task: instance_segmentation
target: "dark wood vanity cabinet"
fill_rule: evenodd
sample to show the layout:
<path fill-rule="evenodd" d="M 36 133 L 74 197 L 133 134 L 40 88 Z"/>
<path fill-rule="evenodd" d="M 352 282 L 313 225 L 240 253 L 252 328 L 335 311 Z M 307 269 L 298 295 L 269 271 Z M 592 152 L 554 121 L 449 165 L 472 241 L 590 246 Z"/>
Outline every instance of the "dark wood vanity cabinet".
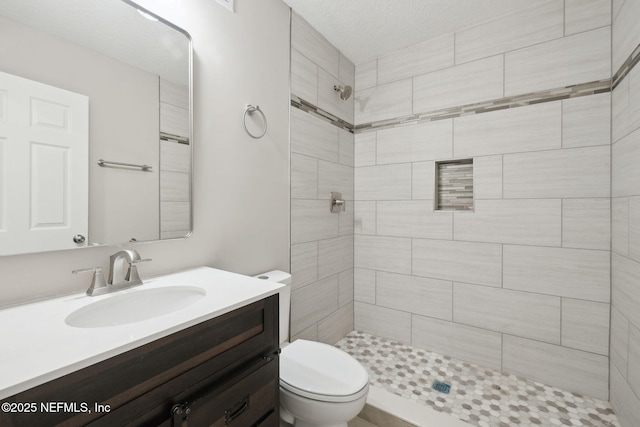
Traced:
<path fill-rule="evenodd" d="M 252 426 L 277 427 L 279 423 L 278 295 L 275 295 L 204 322 L 13 396 L 2 401 L 16 404 L 35 403 L 38 409 L 30 413 L 0 413 L 0 426 L 126 426 L 172 426 L 189 427 L 212 426 L 247 427 Z"/>

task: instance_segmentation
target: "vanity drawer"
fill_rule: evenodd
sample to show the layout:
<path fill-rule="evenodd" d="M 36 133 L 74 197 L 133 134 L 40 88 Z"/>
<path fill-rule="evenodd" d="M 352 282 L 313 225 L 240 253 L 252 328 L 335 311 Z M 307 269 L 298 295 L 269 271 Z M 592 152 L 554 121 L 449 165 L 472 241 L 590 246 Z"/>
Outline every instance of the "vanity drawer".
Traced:
<path fill-rule="evenodd" d="M 207 394 L 188 400 L 189 414 L 186 420 L 188 426 L 235 427 L 262 426 L 277 427 L 279 399 L 278 361 L 276 357 L 266 364 L 253 371 L 246 372 Z M 161 425 L 166 427 L 181 425 L 180 423 L 170 422 Z"/>
<path fill-rule="evenodd" d="M 62 423 L 67 426 L 83 426 L 94 422 L 98 425 L 112 425 L 128 423 L 149 412 L 188 389 L 195 390 L 209 386 L 218 379 L 222 380 L 261 361 L 277 352 L 278 346 L 278 297 L 275 295 L 171 335 L 16 395 L 3 401 L 14 402 L 49 402 L 86 403 L 91 411 L 24 414 L 0 414 L 0 426 L 32 426 L 55 425 Z M 109 406 L 109 412 L 94 411 L 96 404 Z M 275 377 L 277 382 L 278 374 L 276 370 Z"/>

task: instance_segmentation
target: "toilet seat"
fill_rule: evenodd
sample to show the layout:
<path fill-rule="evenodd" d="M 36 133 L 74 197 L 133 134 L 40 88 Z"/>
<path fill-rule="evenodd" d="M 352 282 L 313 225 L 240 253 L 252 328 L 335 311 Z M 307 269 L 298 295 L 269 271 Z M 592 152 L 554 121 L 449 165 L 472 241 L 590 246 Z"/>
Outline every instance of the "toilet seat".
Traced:
<path fill-rule="evenodd" d="M 330 345 L 306 340 L 297 340 L 282 349 L 280 360 L 280 386 L 285 390 L 300 396 L 315 400 L 329 402 L 347 402 L 355 400 L 365 395 L 368 390 L 368 373 L 358 361 L 348 354 Z"/>

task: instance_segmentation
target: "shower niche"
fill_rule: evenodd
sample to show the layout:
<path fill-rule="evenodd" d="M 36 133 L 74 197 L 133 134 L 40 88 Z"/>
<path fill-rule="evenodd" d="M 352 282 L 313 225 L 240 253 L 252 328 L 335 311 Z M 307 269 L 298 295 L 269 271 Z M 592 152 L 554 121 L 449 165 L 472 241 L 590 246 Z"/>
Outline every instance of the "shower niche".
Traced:
<path fill-rule="evenodd" d="M 435 163 L 435 204 L 434 209 L 437 211 L 473 211 L 473 159 L 460 159 L 456 160 L 440 161 Z"/>

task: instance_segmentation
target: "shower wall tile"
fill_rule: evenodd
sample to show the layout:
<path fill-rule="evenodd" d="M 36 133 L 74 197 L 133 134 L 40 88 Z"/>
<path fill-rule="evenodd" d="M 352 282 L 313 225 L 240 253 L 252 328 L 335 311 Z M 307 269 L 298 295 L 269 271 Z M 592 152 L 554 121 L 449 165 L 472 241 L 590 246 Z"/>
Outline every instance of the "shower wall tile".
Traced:
<path fill-rule="evenodd" d="M 455 322 L 481 328 L 529 338 L 560 345 L 561 331 L 561 303 L 558 297 L 509 290 L 500 288 L 454 283 L 453 292 L 453 318 Z"/>
<path fill-rule="evenodd" d="M 431 161 L 427 162 L 420 162 L 412 163 L 412 199 L 417 200 L 434 200 L 435 194 L 435 162 Z"/>
<path fill-rule="evenodd" d="M 376 59 L 371 61 L 357 65 L 356 64 L 355 71 L 355 84 L 354 89 L 357 91 L 374 87 L 378 84 L 377 77 L 377 68 L 378 60 Z"/>
<path fill-rule="evenodd" d="M 344 102 L 334 88 L 336 86 L 345 84 L 322 69 L 319 69 L 318 74 L 318 107 L 334 115 L 351 124 L 354 124 L 354 111 L 353 107 L 354 103 L 354 99 L 353 95 Z"/>
<path fill-rule="evenodd" d="M 354 238 L 355 263 L 354 266 L 358 268 L 363 268 L 407 274 L 411 274 L 411 239 L 405 238 L 357 235 Z"/>
<path fill-rule="evenodd" d="M 516 199 L 512 200 L 475 200 L 474 213 L 468 212 L 454 212 L 454 239 L 459 240 L 483 242 L 521 244 L 547 246 L 560 246 L 561 242 L 562 207 L 561 200 L 549 200 L 543 199 L 537 200 Z"/>
<path fill-rule="evenodd" d="M 317 323 L 296 334 L 291 334 L 290 343 L 298 339 L 301 339 L 313 341 L 318 341 L 318 328 Z"/>
<path fill-rule="evenodd" d="M 318 280 L 318 245 L 316 241 L 307 243 L 291 245 L 291 263 L 292 289 L 295 290 Z"/>
<path fill-rule="evenodd" d="M 507 372 L 527 377 L 552 385 L 602 399 L 608 399 L 608 357 L 541 342 L 508 335 L 503 335 L 502 369 Z"/>
<path fill-rule="evenodd" d="M 629 426 L 634 427 L 640 419 L 640 398 L 635 394 L 617 368 L 612 366 L 611 371 L 611 393 L 610 397 L 611 403 L 621 425 L 625 427 Z"/>
<path fill-rule="evenodd" d="M 611 229 L 612 234 L 611 239 L 611 250 L 616 253 L 623 256 L 628 256 L 629 242 L 629 198 L 625 197 L 621 198 L 613 197 L 611 200 L 612 224 Z"/>
<path fill-rule="evenodd" d="M 377 86 L 372 88 L 357 91 L 355 95 L 355 124 L 362 124 L 387 119 L 399 117 L 412 114 L 412 79 L 406 79 L 395 82 Z"/>
<path fill-rule="evenodd" d="M 637 196 L 629 198 L 628 222 L 629 226 L 628 231 L 628 254 L 629 258 L 640 262 L 640 197 Z"/>
<path fill-rule="evenodd" d="M 451 321 L 452 317 L 452 282 L 406 275 L 383 272 L 376 272 L 376 305 L 412 313 Z"/>
<path fill-rule="evenodd" d="M 377 131 L 377 164 L 403 163 L 439 159 L 446 159 L 451 158 L 453 150 L 453 120 L 443 120 L 432 122 L 427 122 L 422 124 L 397 127 Z"/>
<path fill-rule="evenodd" d="M 291 48 L 291 93 L 314 105 L 318 105 L 318 66 L 302 54 L 297 49 Z"/>
<path fill-rule="evenodd" d="M 189 109 L 189 92 L 187 86 L 175 83 L 160 77 L 159 82 L 160 87 L 159 89 L 160 103 L 167 103 L 183 109 Z"/>
<path fill-rule="evenodd" d="M 190 183 L 191 175 L 187 173 L 167 171 L 161 170 L 159 174 L 160 176 L 160 201 L 175 201 L 182 202 L 189 201 L 190 193 Z"/>
<path fill-rule="evenodd" d="M 358 268 L 354 268 L 354 300 L 360 302 L 371 304 L 376 304 L 376 274 L 375 270 Z"/>
<path fill-rule="evenodd" d="M 412 177 L 411 164 L 406 163 L 404 164 L 363 167 L 355 168 L 355 184 L 356 200 L 411 200 L 412 185 L 411 181 Z"/>
<path fill-rule="evenodd" d="M 291 295 L 291 335 L 295 335 L 334 312 L 338 310 L 338 275 L 334 275 L 309 285 L 293 291 Z"/>
<path fill-rule="evenodd" d="M 377 202 L 377 216 L 376 231 L 378 235 L 401 237 L 425 238 L 438 239 L 451 239 L 453 230 L 453 212 L 438 212 L 433 210 L 434 204 L 433 200 L 417 201 L 381 201 Z"/>
<path fill-rule="evenodd" d="M 502 198 L 502 185 L 503 187 L 502 173 L 503 163 L 501 154 L 494 156 L 490 156 L 474 157 L 473 172 L 473 176 L 474 180 L 473 185 L 474 198 L 477 200 L 484 199 L 498 199 Z"/>
<path fill-rule="evenodd" d="M 637 19 L 640 14 L 640 4 L 636 1 L 630 0 L 626 0 L 620 8 L 620 12 L 616 16 L 612 30 L 612 67 L 615 73 L 622 65 L 627 58 L 640 43 L 640 29 L 637 24 Z"/>
<path fill-rule="evenodd" d="M 292 47 L 300 52 L 331 75 L 337 78 L 339 75 L 339 51 L 331 44 L 303 18 L 294 12 L 292 14 L 291 27 L 291 43 Z"/>
<path fill-rule="evenodd" d="M 160 112 L 160 132 L 166 133 L 179 136 L 189 136 L 190 130 L 189 110 L 167 103 L 161 102 L 159 106 Z"/>
<path fill-rule="evenodd" d="M 611 306 L 611 326 L 610 349 L 610 354 L 611 362 L 620 372 L 626 379 L 627 376 L 628 357 L 629 339 L 629 321 L 617 310 L 615 306 Z"/>
<path fill-rule="evenodd" d="M 354 234 L 361 234 L 376 235 L 376 201 L 356 201 L 354 204 Z"/>
<path fill-rule="evenodd" d="M 301 200 L 293 199 L 291 202 L 291 244 L 307 242 L 328 238 L 338 237 L 339 233 L 339 219 L 338 215 L 330 213 L 328 206 L 328 202 L 324 200 Z"/>
<path fill-rule="evenodd" d="M 640 395 L 640 330 L 634 325 L 630 323 L 629 330 L 629 343 L 628 366 L 628 371 L 627 376 L 629 384 L 637 396 Z"/>
<path fill-rule="evenodd" d="M 509 96 L 568 86 L 574 84 L 607 79 L 611 77 L 610 49 L 611 37 L 610 27 L 606 27 L 550 41 L 505 54 L 505 96 Z"/>
<path fill-rule="evenodd" d="M 175 143 L 170 141 L 160 140 L 160 170 L 167 171 L 187 173 L 190 173 L 191 167 L 191 157 L 190 146 L 185 144 Z"/>
<path fill-rule="evenodd" d="M 502 280 L 502 245 L 497 244 L 465 242 L 442 240 L 412 239 L 412 274 L 414 275 L 458 282 L 473 283 L 483 285 L 500 287 Z"/>
<path fill-rule="evenodd" d="M 344 205 L 344 210 L 338 214 L 339 226 L 339 235 L 342 236 L 350 235 L 353 236 L 354 232 L 354 201 L 346 201 Z"/>
<path fill-rule="evenodd" d="M 354 134 L 344 130 L 339 130 L 339 163 L 346 166 L 354 167 L 355 140 Z"/>
<path fill-rule="evenodd" d="M 331 314 L 324 319 L 318 322 L 318 336 L 317 341 L 333 345 L 336 343 L 350 332 L 354 330 L 353 304 L 352 303 L 347 306 L 340 308 L 335 312 Z"/>
<path fill-rule="evenodd" d="M 638 167 L 640 160 L 640 128 L 615 143 L 612 147 L 612 197 L 628 196 L 640 194 L 640 168 Z"/>
<path fill-rule="evenodd" d="M 562 143 L 562 104 L 558 102 L 535 104 L 530 106 L 462 117 L 454 119 L 454 155 L 458 157 L 513 153 L 546 150 L 560 148 Z"/>
<path fill-rule="evenodd" d="M 459 64 L 502 53 L 562 37 L 563 35 L 564 13 L 563 2 L 550 0 L 541 4 L 482 23 L 456 32 L 455 47 L 455 63 Z"/>
<path fill-rule="evenodd" d="M 504 165 L 503 177 L 504 183 L 503 194 L 505 198 L 567 198 L 610 197 L 610 150 L 608 146 L 590 147 L 505 155 L 503 159 Z"/>
<path fill-rule="evenodd" d="M 359 133 L 354 136 L 354 142 L 355 146 L 354 149 L 355 153 L 354 166 L 357 167 L 375 165 L 376 163 L 376 150 L 377 132 L 369 132 L 367 133 Z"/>
<path fill-rule="evenodd" d="M 318 160 L 315 158 L 295 153 L 291 153 L 291 197 L 295 199 L 316 199 L 318 192 Z"/>
<path fill-rule="evenodd" d="M 292 152 L 334 162 L 339 162 L 339 139 L 338 128 L 322 120 L 296 108 L 290 108 L 291 124 L 290 136 Z"/>
<path fill-rule="evenodd" d="M 160 229 L 164 232 L 171 232 L 176 231 L 181 232 L 179 237 L 185 237 L 191 229 L 191 203 L 187 201 L 185 202 L 160 202 L 160 209 L 161 214 L 160 223 Z"/>
<path fill-rule="evenodd" d="M 504 96 L 503 85 L 503 54 L 487 58 L 413 77 L 413 113 L 419 113 L 432 111 L 445 108 L 501 98 Z M 358 125 L 366 121 L 357 121 Z"/>
<path fill-rule="evenodd" d="M 611 93 L 603 93 L 603 94 L 573 98 L 562 101 L 562 148 L 568 148 L 601 145 L 609 145 L 611 141 Z"/>
<path fill-rule="evenodd" d="M 640 264 L 623 256 L 613 253 L 611 257 L 612 266 L 611 270 L 612 288 L 612 305 L 627 319 L 634 325 L 640 325 L 640 310 L 637 309 L 640 307 L 640 287 L 636 284 L 640 283 Z"/>
<path fill-rule="evenodd" d="M 353 235 L 346 236 L 332 239 L 318 240 L 318 277 L 321 279 L 349 269 L 353 267 Z"/>
<path fill-rule="evenodd" d="M 354 300 L 354 269 L 350 268 L 349 270 L 343 271 L 339 273 L 339 307 L 343 307 L 348 304 L 352 304 Z M 351 316 L 353 313 L 352 306 L 351 308 Z"/>
<path fill-rule="evenodd" d="M 397 50 L 387 55 L 378 58 L 378 84 L 382 84 L 404 79 L 437 70 L 453 66 L 454 64 L 454 33 L 450 33 L 415 44 L 403 49 Z"/>
<path fill-rule="evenodd" d="M 575 299 L 562 298 L 562 345 L 566 347 L 582 350 L 607 356 L 609 353 L 609 333 L 610 305 L 606 303 L 601 303 Z"/>
<path fill-rule="evenodd" d="M 417 347 L 428 349 L 437 353 L 449 355 L 455 358 L 467 361 L 499 370 L 501 369 L 501 357 L 502 337 L 500 333 L 441 320 L 421 316 L 412 315 L 412 326 L 411 344 Z"/>
<path fill-rule="evenodd" d="M 611 0 L 565 0 L 565 35 L 569 35 L 582 32 L 601 27 L 611 25 Z"/>
<path fill-rule="evenodd" d="M 591 250 L 526 246 L 504 245 L 504 281 L 503 286 L 510 289 L 603 302 L 609 302 L 609 273 L 610 269 L 609 252 Z"/>
<path fill-rule="evenodd" d="M 348 85 L 354 88 L 355 84 L 355 66 L 350 60 L 340 53 L 339 60 L 339 73 L 337 77 L 343 84 Z"/>
<path fill-rule="evenodd" d="M 630 93 L 631 91 L 630 82 L 634 77 L 635 79 L 636 69 L 635 67 L 617 86 L 611 93 L 612 103 L 611 114 L 612 128 L 611 126 L 612 138 L 612 144 L 618 141 L 629 133 L 634 130 L 632 117 L 630 115 L 631 108 L 630 107 Z"/>
<path fill-rule="evenodd" d="M 609 250 L 610 246 L 610 231 L 611 223 L 610 198 L 602 198 L 600 199 L 564 199 L 562 202 L 562 246 L 576 248 Z"/>
<path fill-rule="evenodd" d="M 327 205 L 326 209 L 329 209 L 330 192 L 340 192 L 344 200 L 353 200 L 354 196 L 354 168 L 327 161 L 318 160 L 318 180 L 317 199 L 327 200 Z"/>
<path fill-rule="evenodd" d="M 367 332 L 372 334 L 390 338 L 399 342 L 409 344 L 411 341 L 411 314 L 405 312 L 367 304 L 355 301 L 354 306 L 354 323 L 355 329 Z"/>

